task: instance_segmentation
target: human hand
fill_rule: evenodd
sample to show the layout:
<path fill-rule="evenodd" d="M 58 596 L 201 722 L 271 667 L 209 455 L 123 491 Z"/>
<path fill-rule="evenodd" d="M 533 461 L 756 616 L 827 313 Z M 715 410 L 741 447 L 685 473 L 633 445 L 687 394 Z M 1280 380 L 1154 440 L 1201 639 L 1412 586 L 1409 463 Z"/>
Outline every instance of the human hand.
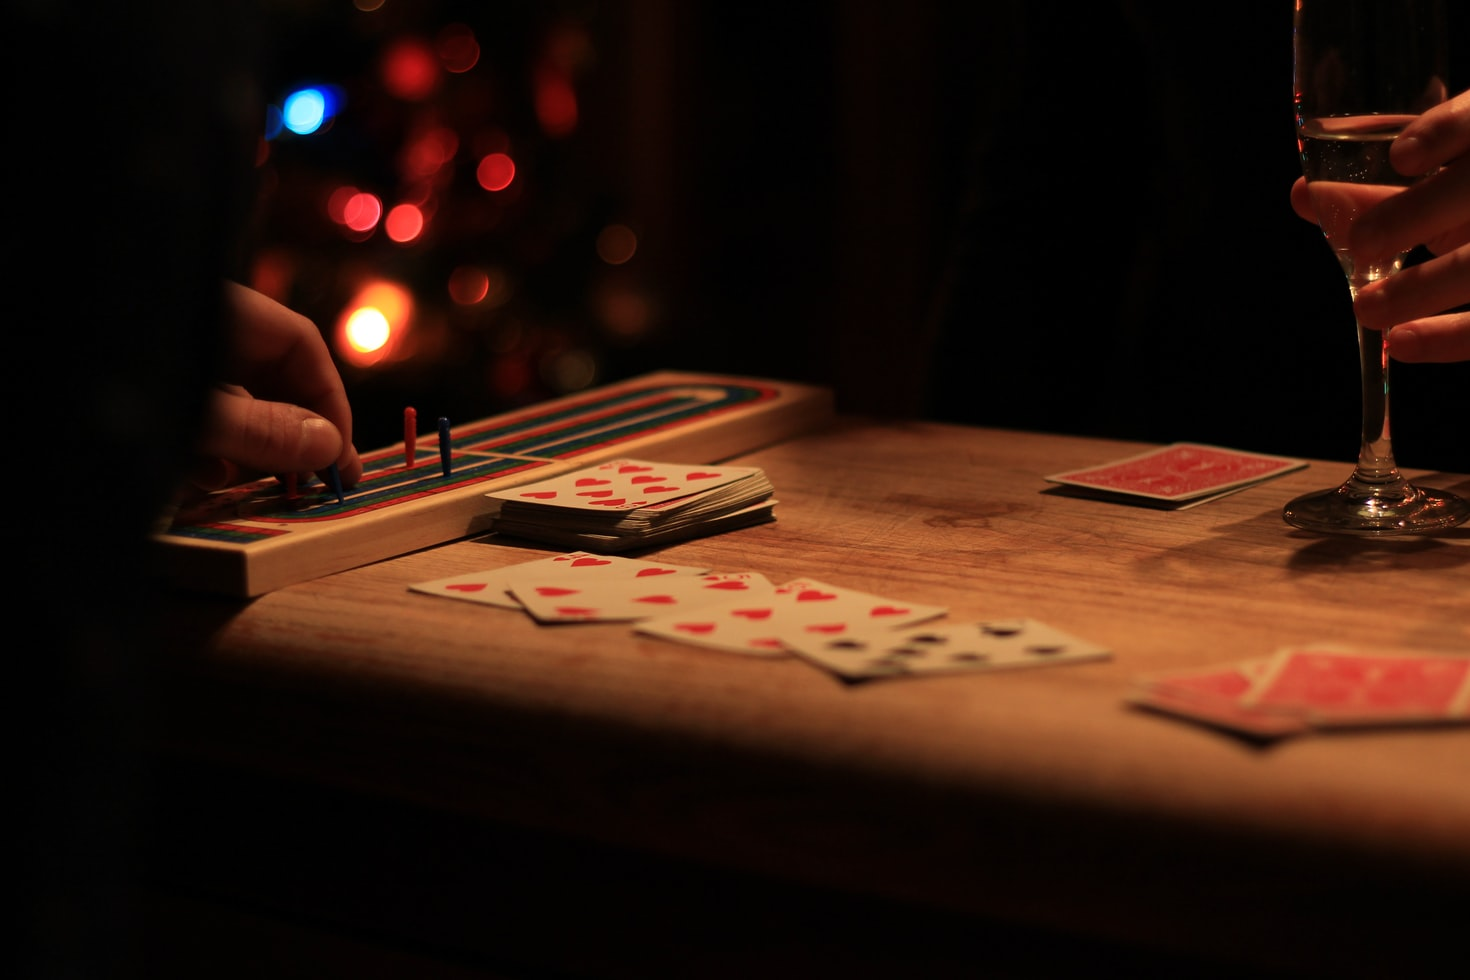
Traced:
<path fill-rule="evenodd" d="M 1470 361 L 1470 312 L 1449 312 L 1470 302 L 1470 94 L 1469 90 L 1426 111 L 1407 126 L 1390 147 L 1391 162 L 1401 174 L 1432 174 L 1362 213 L 1351 228 L 1349 247 L 1360 256 L 1388 256 L 1423 244 L 1434 257 L 1359 289 L 1353 305 L 1358 321 L 1371 329 L 1388 329 L 1389 354 L 1401 361 Z M 1292 208 L 1303 218 L 1316 220 L 1304 179 L 1298 178 L 1291 191 Z"/>
<path fill-rule="evenodd" d="M 328 468 L 335 462 L 344 488 L 355 485 L 362 473 L 362 463 L 353 445 L 351 411 L 343 384 L 318 329 L 310 320 L 258 292 L 234 283 L 225 283 L 225 309 L 230 328 L 226 382 L 213 390 L 198 449 L 204 458 L 190 480 L 200 490 L 218 489 L 255 475 L 319 473 L 325 479 Z"/>

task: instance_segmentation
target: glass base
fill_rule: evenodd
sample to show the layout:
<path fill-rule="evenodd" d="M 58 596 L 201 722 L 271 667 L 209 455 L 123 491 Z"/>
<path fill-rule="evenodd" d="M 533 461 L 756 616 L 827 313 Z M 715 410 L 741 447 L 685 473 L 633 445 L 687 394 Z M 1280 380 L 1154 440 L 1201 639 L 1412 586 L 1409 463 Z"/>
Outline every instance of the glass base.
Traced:
<path fill-rule="evenodd" d="M 1372 535 L 1404 534 L 1453 528 L 1470 518 L 1470 502 L 1448 492 L 1417 487 L 1400 480 L 1386 485 L 1378 485 L 1362 481 L 1355 475 L 1340 487 L 1301 496 L 1288 503 L 1283 511 L 1283 520 L 1293 527 L 1325 533 Z"/>

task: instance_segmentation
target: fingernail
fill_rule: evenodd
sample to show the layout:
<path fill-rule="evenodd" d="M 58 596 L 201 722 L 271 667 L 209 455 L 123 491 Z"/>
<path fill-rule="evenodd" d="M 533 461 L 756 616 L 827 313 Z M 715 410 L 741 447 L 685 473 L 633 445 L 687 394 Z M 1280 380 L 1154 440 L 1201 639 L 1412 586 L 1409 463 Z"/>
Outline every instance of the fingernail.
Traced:
<path fill-rule="evenodd" d="M 1423 165 L 1424 149 L 1422 140 L 1416 136 L 1402 136 L 1395 140 L 1390 150 L 1390 155 L 1395 168 L 1406 176 L 1418 176 L 1428 169 Z"/>
<path fill-rule="evenodd" d="M 301 444 L 303 455 L 312 458 L 335 459 L 341 450 L 341 437 L 334 425 L 327 420 L 319 417 L 310 417 L 301 420 Z"/>

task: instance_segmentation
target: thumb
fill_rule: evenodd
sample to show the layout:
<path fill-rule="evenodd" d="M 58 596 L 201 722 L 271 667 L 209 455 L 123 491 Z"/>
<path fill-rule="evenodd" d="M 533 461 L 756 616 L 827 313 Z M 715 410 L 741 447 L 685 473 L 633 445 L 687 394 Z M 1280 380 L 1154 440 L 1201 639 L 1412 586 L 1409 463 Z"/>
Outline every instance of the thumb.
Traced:
<path fill-rule="evenodd" d="M 229 461 L 245 469 L 266 473 L 304 473 L 321 470 L 336 462 L 343 452 L 343 437 L 331 422 L 312 412 L 294 405 L 257 399 L 243 393 L 217 391 L 212 393 L 209 417 L 199 447 L 202 453 Z"/>

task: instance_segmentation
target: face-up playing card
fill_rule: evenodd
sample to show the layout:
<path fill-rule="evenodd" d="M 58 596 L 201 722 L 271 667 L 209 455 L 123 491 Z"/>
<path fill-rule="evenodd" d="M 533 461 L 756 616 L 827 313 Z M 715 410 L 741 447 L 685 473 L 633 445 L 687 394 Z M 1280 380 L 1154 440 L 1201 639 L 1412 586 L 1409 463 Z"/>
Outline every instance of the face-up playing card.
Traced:
<path fill-rule="evenodd" d="M 512 594 L 533 618 L 542 623 L 597 622 L 631 622 L 676 612 L 690 614 L 705 606 L 724 603 L 737 596 L 740 601 L 767 601 L 774 591 L 774 585 L 760 573 L 725 573 L 700 575 L 673 575 L 657 578 L 606 580 L 561 579 L 518 581 L 510 587 Z"/>
<path fill-rule="evenodd" d="M 758 468 L 659 463 L 629 459 L 622 459 L 575 471 L 542 481 L 488 494 L 491 499 L 517 504 L 602 512 L 628 511 L 692 494 L 705 492 L 759 472 Z"/>
<path fill-rule="evenodd" d="M 1047 481 L 1073 487 L 1173 503 L 1180 503 L 1241 488 L 1304 467 L 1305 461 L 1192 443 L 1178 443 L 1098 466 L 1059 473 L 1044 477 Z"/>
<path fill-rule="evenodd" d="M 1104 660 L 1111 656 L 1110 650 L 1030 618 L 952 625 L 928 625 L 898 629 L 874 629 L 871 625 L 835 636 L 823 636 L 795 631 L 782 635 L 787 646 L 802 657 L 848 680 L 945 673 L 978 672 Z"/>
<path fill-rule="evenodd" d="M 640 633 L 727 651 L 760 656 L 785 656 L 789 652 L 782 636 L 793 635 L 837 636 L 860 628 L 904 626 L 942 616 L 947 608 L 893 600 L 812 580 L 798 580 L 780 585 L 764 602 L 740 600 L 704 607 L 692 612 L 657 617 L 640 622 L 634 629 Z"/>
<path fill-rule="evenodd" d="M 570 577 L 577 580 L 651 580 L 684 575 L 701 575 L 709 572 L 709 568 L 656 562 L 608 555 L 598 555 L 578 551 L 492 569 L 437 579 L 408 586 L 412 591 L 512 609 L 522 609 L 521 605 L 511 594 L 511 588 L 518 580 L 533 579 L 540 581 Z"/>

